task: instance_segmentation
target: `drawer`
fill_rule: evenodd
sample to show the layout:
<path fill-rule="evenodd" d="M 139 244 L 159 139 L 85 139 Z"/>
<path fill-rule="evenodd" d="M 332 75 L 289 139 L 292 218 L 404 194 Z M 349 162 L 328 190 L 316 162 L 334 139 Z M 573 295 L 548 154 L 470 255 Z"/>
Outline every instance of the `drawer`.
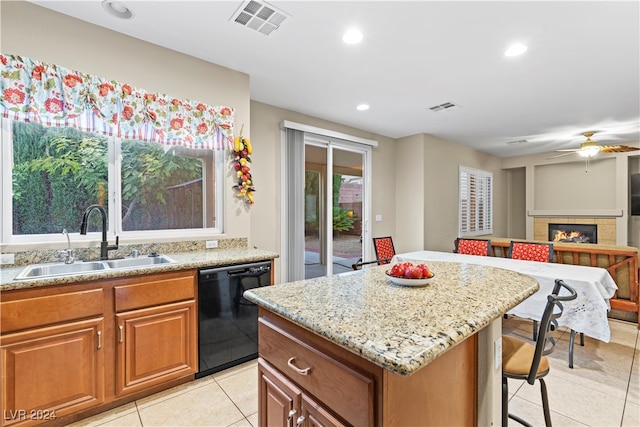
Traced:
<path fill-rule="evenodd" d="M 103 290 L 98 288 L 90 290 L 14 300 L 0 302 L 0 318 L 1 332 L 4 333 L 86 318 L 101 316 L 103 312 Z"/>
<path fill-rule="evenodd" d="M 172 273 L 158 274 L 119 281 L 114 287 L 115 311 L 119 312 L 193 299 L 195 298 L 195 286 L 196 274 L 195 270 Z"/>
<path fill-rule="evenodd" d="M 374 380 L 359 373 L 304 342 L 265 319 L 261 317 L 259 321 L 259 352 L 261 357 L 265 359 L 298 385 L 312 395 L 326 407 L 330 408 L 349 423 L 358 426 L 374 425 L 374 406 L 373 402 L 374 394 Z"/>

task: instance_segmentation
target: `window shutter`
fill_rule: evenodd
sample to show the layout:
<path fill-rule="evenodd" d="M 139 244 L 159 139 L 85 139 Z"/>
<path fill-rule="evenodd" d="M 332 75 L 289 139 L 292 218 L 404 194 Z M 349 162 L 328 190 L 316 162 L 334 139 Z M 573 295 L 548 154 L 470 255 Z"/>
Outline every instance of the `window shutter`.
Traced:
<path fill-rule="evenodd" d="M 460 166 L 459 175 L 459 235 L 483 235 L 492 233 L 492 183 L 493 177 L 492 173 L 488 172 Z"/>

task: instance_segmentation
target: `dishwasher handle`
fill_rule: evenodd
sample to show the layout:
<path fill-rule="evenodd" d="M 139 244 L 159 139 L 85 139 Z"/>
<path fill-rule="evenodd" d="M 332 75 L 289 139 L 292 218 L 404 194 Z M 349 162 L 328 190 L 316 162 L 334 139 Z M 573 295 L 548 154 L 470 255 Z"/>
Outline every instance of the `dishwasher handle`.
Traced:
<path fill-rule="evenodd" d="M 259 276 L 266 273 L 271 272 L 269 267 L 264 268 L 262 267 L 250 267 L 252 268 L 247 268 L 239 270 L 228 271 L 227 273 L 229 277 L 252 277 Z"/>
<path fill-rule="evenodd" d="M 271 271 L 271 262 L 259 262 L 249 264 L 233 265 L 222 267 L 217 267 L 199 270 L 199 274 L 201 278 L 210 275 L 218 273 L 225 272 L 231 277 L 244 276 L 251 276 L 260 275 Z"/>

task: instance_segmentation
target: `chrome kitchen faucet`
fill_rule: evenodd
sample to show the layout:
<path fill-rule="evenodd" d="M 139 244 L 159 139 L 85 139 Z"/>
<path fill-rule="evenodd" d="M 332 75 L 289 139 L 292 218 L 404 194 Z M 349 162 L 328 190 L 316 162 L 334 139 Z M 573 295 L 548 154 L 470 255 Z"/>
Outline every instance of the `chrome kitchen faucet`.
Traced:
<path fill-rule="evenodd" d="M 64 256 L 64 263 L 67 264 L 72 264 L 74 263 L 74 259 L 73 250 L 71 247 L 70 239 L 69 234 L 67 229 L 66 228 L 61 232 L 66 236 L 68 244 L 68 246 L 66 250 L 61 250 L 57 252 L 62 256 Z"/>

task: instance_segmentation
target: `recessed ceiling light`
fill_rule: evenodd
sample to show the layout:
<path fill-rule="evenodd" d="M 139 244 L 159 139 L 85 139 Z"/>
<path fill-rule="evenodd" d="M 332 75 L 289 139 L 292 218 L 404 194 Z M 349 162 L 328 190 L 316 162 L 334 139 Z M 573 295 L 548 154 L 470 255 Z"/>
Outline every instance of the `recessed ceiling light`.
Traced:
<path fill-rule="evenodd" d="M 505 52 L 505 56 L 511 57 L 512 56 L 517 56 L 522 54 L 527 50 L 527 46 L 526 46 L 522 44 L 512 44 Z"/>
<path fill-rule="evenodd" d="M 344 34 L 342 39 L 344 43 L 351 44 L 356 44 L 362 41 L 363 37 L 362 33 L 359 31 L 355 29 L 350 29 L 352 30 L 349 30 Z"/>
<path fill-rule="evenodd" d="M 133 17 L 133 13 L 126 5 L 120 2 L 116 1 L 107 0 L 103 0 L 101 4 L 104 9 L 110 14 L 116 17 L 123 19 L 129 19 Z"/>
<path fill-rule="evenodd" d="M 371 107 L 367 104 L 361 104 L 356 107 L 357 110 L 362 111 L 368 110 Z"/>

